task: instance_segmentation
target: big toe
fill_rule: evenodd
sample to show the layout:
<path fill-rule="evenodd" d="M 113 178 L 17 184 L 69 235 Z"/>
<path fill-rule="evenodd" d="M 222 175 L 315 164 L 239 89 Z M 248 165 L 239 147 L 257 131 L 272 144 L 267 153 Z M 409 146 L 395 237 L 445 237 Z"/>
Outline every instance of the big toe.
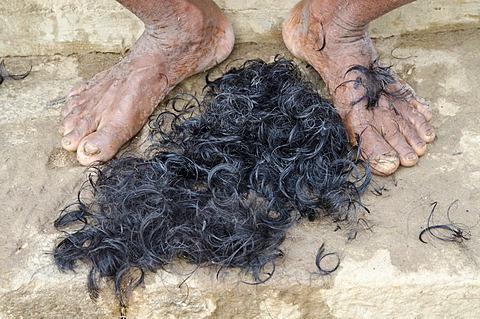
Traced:
<path fill-rule="evenodd" d="M 394 173 L 398 168 L 400 164 L 400 160 L 395 151 L 389 151 L 382 153 L 368 156 L 368 160 L 371 169 L 373 173 L 377 175 L 386 176 Z"/>
<path fill-rule="evenodd" d="M 97 163 L 105 162 L 111 159 L 128 139 L 123 139 L 118 136 L 113 135 L 101 130 L 97 130 L 97 131 L 83 138 L 79 144 L 77 150 L 77 159 L 81 165 L 86 166 Z"/>
<path fill-rule="evenodd" d="M 64 149 L 69 151 L 73 151 L 77 150 L 79 144 L 83 138 L 95 130 L 95 123 L 91 117 L 87 117 L 78 122 L 70 122 L 64 121 L 59 131 L 63 137 L 62 140 L 62 145 Z M 76 126 L 72 128 L 73 124 L 72 123 L 76 124 Z"/>
<path fill-rule="evenodd" d="M 383 176 L 389 175 L 395 172 L 398 168 L 400 164 L 400 158 L 397 152 L 387 143 L 383 137 L 376 132 L 377 131 L 366 129 L 361 136 L 361 147 L 362 157 L 369 163 L 372 173 Z"/>

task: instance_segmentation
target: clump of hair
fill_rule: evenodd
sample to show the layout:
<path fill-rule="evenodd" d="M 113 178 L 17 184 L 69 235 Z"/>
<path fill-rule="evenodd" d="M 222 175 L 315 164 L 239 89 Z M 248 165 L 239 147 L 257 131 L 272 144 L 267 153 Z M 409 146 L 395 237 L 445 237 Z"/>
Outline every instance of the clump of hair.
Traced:
<path fill-rule="evenodd" d="M 92 297 L 97 297 L 101 278 L 112 279 L 119 301 L 124 305 L 127 292 L 143 282 L 145 271 L 156 271 L 180 258 L 199 266 L 214 265 L 221 268 L 238 267 L 251 274 L 255 282 L 260 283 L 270 278 L 274 271 L 265 274 L 264 267 L 283 255 L 280 246 L 287 230 L 299 216 L 314 218 L 327 216 L 340 223 L 346 223 L 354 233 L 357 219 L 356 206 L 361 205 L 360 196 L 370 181 L 369 167 L 359 159 L 359 149 L 349 149 L 347 133 L 333 106 L 319 95 L 312 84 L 306 81 L 297 67 L 288 60 L 278 59 L 271 63 L 255 60 L 248 61 L 241 67 L 232 69 L 213 81 L 207 79 L 206 92 L 202 100 L 186 94 L 177 96 L 167 103 L 171 106 L 151 123 L 153 144 L 145 158 L 124 158 L 113 160 L 92 172 L 89 183 L 79 192 L 78 201 L 68 206 L 57 220 L 55 226 L 63 229 L 76 225 L 78 230 L 68 231 L 53 251 L 56 263 L 61 270 L 74 270 L 77 260 L 91 264 L 88 285 Z"/>
<path fill-rule="evenodd" d="M 357 77 L 355 79 L 342 82 L 339 86 L 343 86 L 349 83 L 353 84 L 354 89 L 363 88 L 364 94 L 356 100 L 352 101 L 351 106 L 355 105 L 361 102 L 365 103 L 367 110 L 377 106 L 379 101 L 382 96 L 386 96 L 388 98 L 392 97 L 396 99 L 402 99 L 406 97 L 408 92 L 408 86 L 403 86 L 396 90 L 392 90 L 389 86 L 397 81 L 390 71 L 391 67 L 380 66 L 378 59 L 372 62 L 369 66 L 355 65 L 351 67 L 345 72 L 344 76 L 350 73 L 354 73 Z M 391 106 L 398 112 L 394 103 L 390 101 Z"/>

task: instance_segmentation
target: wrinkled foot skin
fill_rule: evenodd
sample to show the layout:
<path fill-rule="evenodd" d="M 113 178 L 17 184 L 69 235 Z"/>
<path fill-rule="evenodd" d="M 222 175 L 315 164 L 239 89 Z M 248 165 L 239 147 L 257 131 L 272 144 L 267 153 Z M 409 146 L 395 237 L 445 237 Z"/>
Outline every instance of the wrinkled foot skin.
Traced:
<path fill-rule="evenodd" d="M 112 158 L 121 147 L 125 143 L 140 131 L 157 105 L 173 87 L 187 77 L 205 70 L 223 61 L 232 50 L 234 41 L 233 29 L 227 19 L 216 5 L 210 1 L 197 1 L 195 6 L 188 1 L 142 1 L 140 5 L 145 12 L 138 12 L 138 1 L 124 1 L 127 5 L 145 24 L 145 32 L 138 40 L 124 59 L 110 69 L 98 74 L 92 79 L 72 89 L 67 98 L 67 102 L 62 111 L 62 125 L 60 132 L 63 136 L 62 145 L 66 150 L 77 151 L 77 159 L 83 165 L 106 161 Z"/>
<path fill-rule="evenodd" d="M 430 109 L 425 100 L 415 94 L 412 88 L 401 80 L 391 75 L 388 69 L 380 66 L 378 60 L 378 55 L 368 34 L 367 25 L 357 26 L 345 22 L 345 17 L 338 16 L 343 11 L 334 9 L 333 1 L 316 1 L 303 1 L 294 8 L 284 24 L 283 33 L 285 44 L 294 55 L 312 65 L 320 74 L 326 83 L 332 96 L 333 102 L 348 129 L 351 142 L 356 145 L 358 135 L 361 142 L 362 156 L 369 162 L 373 172 L 379 175 L 389 175 L 396 171 L 399 166 L 414 166 L 420 157 L 427 152 L 427 143 L 434 139 L 435 134 L 430 122 L 432 115 Z"/>

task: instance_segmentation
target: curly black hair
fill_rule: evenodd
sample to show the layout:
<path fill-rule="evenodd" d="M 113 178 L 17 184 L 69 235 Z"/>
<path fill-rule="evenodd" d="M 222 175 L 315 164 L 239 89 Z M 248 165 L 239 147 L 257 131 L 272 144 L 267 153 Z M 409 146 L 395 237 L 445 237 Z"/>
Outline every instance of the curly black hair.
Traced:
<path fill-rule="evenodd" d="M 255 60 L 248 61 L 241 67 L 232 69 L 219 78 L 207 83 L 203 101 L 185 93 L 168 101 L 170 107 L 150 123 L 153 143 L 145 158 L 128 157 L 113 160 L 92 172 L 90 180 L 79 192 L 78 201 L 64 209 L 54 226 L 63 229 L 77 224 L 76 230 L 67 231 L 54 250 L 55 263 L 62 270 L 73 270 L 77 261 L 86 261 L 92 265 L 87 284 L 92 297 L 98 296 L 100 280 L 106 278 L 113 280 L 119 301 L 124 305 L 127 297 L 125 293 L 143 282 L 145 271 L 155 271 L 174 262 L 175 258 L 182 258 L 199 266 L 239 267 L 251 273 L 255 282 L 260 283 L 270 278 L 274 271 L 265 276 L 263 268 L 283 255 L 279 247 L 285 237 L 285 232 L 299 216 L 305 216 L 312 220 L 320 216 L 330 216 L 337 222 L 355 225 L 360 195 L 366 188 L 370 180 L 369 166 L 360 160 L 358 147 L 350 150 L 346 131 L 339 116 L 331 104 L 319 95 L 312 84 L 306 80 L 295 64 L 285 59 L 278 59 L 271 63 Z M 132 283 L 132 273 L 140 273 Z"/>

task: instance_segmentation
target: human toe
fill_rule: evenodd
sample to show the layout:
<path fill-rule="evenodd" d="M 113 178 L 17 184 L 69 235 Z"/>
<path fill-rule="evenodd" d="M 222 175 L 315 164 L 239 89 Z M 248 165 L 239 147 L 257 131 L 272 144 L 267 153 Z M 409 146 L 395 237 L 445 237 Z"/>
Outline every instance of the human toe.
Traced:
<path fill-rule="evenodd" d="M 129 137 L 122 138 L 121 136 L 109 134 L 107 131 L 99 129 L 82 139 L 77 148 L 77 159 L 81 165 L 87 166 L 99 162 L 104 162 L 110 160 L 115 155 L 125 142 L 129 140 Z"/>
<path fill-rule="evenodd" d="M 431 118 L 431 114 L 429 115 L 425 113 L 420 111 L 414 107 L 410 107 L 404 116 L 405 122 L 416 130 L 415 135 L 418 135 L 421 140 L 428 143 L 434 140 L 435 136 L 435 131 L 428 119 Z"/>
<path fill-rule="evenodd" d="M 398 133 L 386 140 L 394 147 L 394 148 L 399 154 L 402 167 L 403 166 L 411 166 L 415 165 L 418 161 L 418 157 L 424 155 L 428 149 L 428 147 L 425 141 L 418 133 L 417 129 L 411 124 L 406 121 L 399 119 L 398 128 L 399 129 Z"/>
<path fill-rule="evenodd" d="M 72 151 L 76 150 L 81 140 L 86 136 L 91 133 L 95 130 L 95 124 L 91 116 L 88 116 L 80 119 L 72 116 L 66 118 L 62 121 L 62 125 L 59 132 L 63 135 L 62 142 L 62 146 L 65 150 Z"/>
<path fill-rule="evenodd" d="M 85 82 L 80 84 L 79 84 L 73 87 L 67 95 L 67 98 L 72 98 L 70 97 L 76 96 L 80 94 L 86 90 L 87 90 L 89 86 L 87 82 Z"/>
<path fill-rule="evenodd" d="M 409 167 L 413 166 L 418 163 L 419 158 L 415 151 L 411 149 L 408 149 L 399 153 L 400 164 L 405 167 Z"/>
<path fill-rule="evenodd" d="M 436 135 L 434 128 L 432 127 L 430 123 L 425 123 L 425 125 L 418 130 L 418 132 L 420 136 L 423 140 L 424 141 L 428 143 L 433 141 Z"/>
<path fill-rule="evenodd" d="M 400 164 L 400 160 L 397 152 L 392 148 L 379 133 L 372 129 L 366 129 L 361 136 L 361 145 L 362 157 L 368 162 L 373 173 L 377 175 L 390 175 L 396 171 Z"/>
<path fill-rule="evenodd" d="M 394 173 L 398 168 L 400 164 L 399 158 L 394 150 L 389 152 L 368 156 L 368 162 L 370 166 L 371 170 L 374 174 L 382 176 L 386 176 Z"/>
<path fill-rule="evenodd" d="M 433 117 L 431 108 L 424 98 L 423 98 L 419 96 L 414 96 L 413 100 L 411 102 L 413 107 L 421 114 L 425 117 L 426 121 L 430 121 Z"/>
<path fill-rule="evenodd" d="M 411 137 L 407 137 L 399 132 L 386 141 L 391 145 L 398 155 L 399 160 L 401 165 L 407 167 L 413 166 L 418 162 L 419 158 L 419 154 L 417 154 L 416 150 L 412 148 L 408 141 L 412 139 Z"/>

